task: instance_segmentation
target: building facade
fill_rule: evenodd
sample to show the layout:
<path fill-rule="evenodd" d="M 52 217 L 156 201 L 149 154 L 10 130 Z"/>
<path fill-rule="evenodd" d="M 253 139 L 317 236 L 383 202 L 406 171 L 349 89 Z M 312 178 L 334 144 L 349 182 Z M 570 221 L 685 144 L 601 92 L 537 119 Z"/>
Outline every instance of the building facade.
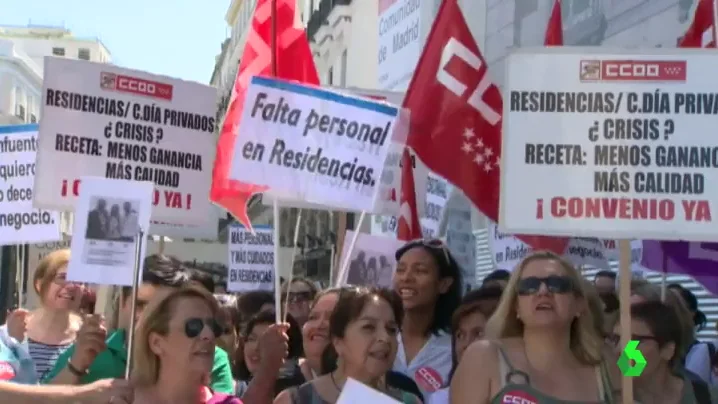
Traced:
<path fill-rule="evenodd" d="M 63 28 L 39 26 L 0 26 L 0 124 L 35 123 L 39 121 L 44 60 L 45 56 L 65 57 L 107 63 L 111 60 L 109 50 L 97 39 L 80 38 L 73 36 L 71 32 Z"/>
<path fill-rule="evenodd" d="M 42 69 L 44 68 L 44 57 L 51 56 L 91 61 L 101 63 L 111 63 L 111 57 L 110 52 L 98 38 L 75 37 L 70 30 L 61 27 L 39 26 L 29 25 L 27 26 L 0 26 L 0 39 L 8 39 L 20 46 L 27 55 Z"/>
<path fill-rule="evenodd" d="M 32 58 L 24 52 L 21 47 L 9 40 L 0 39 L 0 125 L 28 123 L 35 123 L 39 121 L 42 84 L 42 71 Z"/>

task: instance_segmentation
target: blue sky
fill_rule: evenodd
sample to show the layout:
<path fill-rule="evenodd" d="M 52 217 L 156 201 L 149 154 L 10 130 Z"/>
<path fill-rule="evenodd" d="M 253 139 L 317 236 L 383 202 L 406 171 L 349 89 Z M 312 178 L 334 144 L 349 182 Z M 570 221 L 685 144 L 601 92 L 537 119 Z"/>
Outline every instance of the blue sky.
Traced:
<path fill-rule="evenodd" d="M 223 18 L 231 0 L 0 0 L 0 25 L 62 25 L 78 36 L 99 37 L 112 54 L 113 62 L 122 66 L 204 83 L 209 83 L 215 61 L 215 56 L 221 51 L 221 43 L 228 35 L 228 27 Z"/>

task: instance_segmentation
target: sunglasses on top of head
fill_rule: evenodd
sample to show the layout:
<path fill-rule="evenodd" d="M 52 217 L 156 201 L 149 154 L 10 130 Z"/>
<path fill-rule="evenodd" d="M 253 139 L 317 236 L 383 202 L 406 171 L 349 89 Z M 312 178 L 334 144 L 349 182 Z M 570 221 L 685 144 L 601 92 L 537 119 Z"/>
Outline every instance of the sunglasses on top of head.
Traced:
<path fill-rule="evenodd" d="M 195 338 L 199 336 L 207 325 L 211 331 L 216 339 L 223 335 L 224 331 L 223 327 L 219 323 L 216 319 L 212 318 L 207 319 L 197 318 L 190 318 L 185 321 L 185 328 L 184 326 L 185 335 L 189 338 Z"/>
<path fill-rule="evenodd" d="M 525 296 L 537 294 L 540 289 L 542 284 L 545 285 L 549 293 L 556 294 L 566 294 L 574 291 L 573 283 L 570 277 L 567 276 L 552 275 L 542 278 L 533 276 L 520 279 L 517 285 L 517 293 L 522 296 Z"/>
<path fill-rule="evenodd" d="M 446 245 L 442 240 L 438 239 L 431 239 L 420 238 L 409 241 L 403 248 L 404 252 L 414 247 L 421 246 L 431 249 L 436 250 L 440 250 L 443 254 L 446 264 L 450 265 L 451 261 L 450 260 L 448 247 Z"/>

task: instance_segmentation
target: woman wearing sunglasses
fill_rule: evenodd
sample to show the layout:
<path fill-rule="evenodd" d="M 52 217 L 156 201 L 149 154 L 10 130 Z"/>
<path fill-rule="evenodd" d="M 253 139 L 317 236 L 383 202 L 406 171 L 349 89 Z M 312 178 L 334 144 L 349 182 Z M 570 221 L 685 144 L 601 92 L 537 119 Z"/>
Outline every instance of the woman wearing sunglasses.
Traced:
<path fill-rule="evenodd" d="M 564 403 L 613 403 L 617 394 L 613 389 L 620 377 L 615 365 L 617 358 L 603 359 L 604 337 L 600 335 L 587 304 L 585 286 L 577 270 L 568 262 L 553 253 L 537 252 L 525 258 L 512 274 L 496 311 L 487 324 L 487 335 L 490 339 L 475 342 L 466 350 L 452 379 L 450 393 L 452 404 L 478 403 L 478 404 L 520 402 L 543 404 Z"/>
<path fill-rule="evenodd" d="M 631 340 L 639 341 L 639 348 L 646 361 L 646 366 L 641 375 L 634 379 L 634 395 L 641 403 L 660 404 L 707 404 L 718 401 L 718 396 L 711 390 L 705 382 L 698 380 L 691 381 L 683 371 L 681 353 L 686 351 L 687 344 L 680 320 L 675 310 L 668 305 L 659 301 L 646 301 L 631 305 Z M 622 349 L 620 345 L 620 327 L 616 326 L 610 339 L 613 343 L 618 355 Z"/>
<path fill-rule="evenodd" d="M 223 331 L 217 320 L 219 308 L 214 297 L 202 288 L 192 286 L 174 290 L 163 298 L 152 302 L 144 311 L 137 328 L 134 344 L 132 371 L 132 381 L 136 387 L 134 404 L 169 404 L 242 403 L 239 399 L 219 393 L 214 393 L 207 386 L 214 361 L 215 346 Z"/>
<path fill-rule="evenodd" d="M 462 291 L 460 267 L 443 242 L 437 239 L 429 240 L 419 239 L 406 244 L 396 252 L 397 266 L 393 281 L 394 289 L 401 299 L 404 315 L 401 325 L 401 333 L 398 337 L 399 345 L 393 369 L 414 379 L 421 390 L 424 397 L 428 400 L 431 394 L 440 389 L 447 383 L 452 366 L 451 317 L 461 301 Z"/>

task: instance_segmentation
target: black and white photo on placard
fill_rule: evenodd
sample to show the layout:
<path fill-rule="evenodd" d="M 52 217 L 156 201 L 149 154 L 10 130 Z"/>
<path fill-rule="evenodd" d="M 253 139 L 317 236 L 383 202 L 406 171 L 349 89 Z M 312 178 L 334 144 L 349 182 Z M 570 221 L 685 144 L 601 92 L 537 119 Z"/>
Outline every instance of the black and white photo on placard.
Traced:
<path fill-rule="evenodd" d="M 132 181 L 90 177 L 82 177 L 80 194 L 74 209 L 75 216 L 71 246 L 73 253 L 68 266 L 68 279 L 77 282 L 111 285 L 131 286 L 135 265 L 137 259 L 136 248 L 137 236 L 143 229 L 145 234 L 149 226 L 153 205 L 154 184 L 146 181 Z M 147 243 L 141 242 L 139 257 L 144 257 Z"/>
<path fill-rule="evenodd" d="M 346 271 L 342 276 L 341 282 L 348 285 L 382 287 L 391 287 L 393 277 L 396 264 L 395 255 L 396 250 L 402 246 L 403 242 L 389 237 L 360 233 L 350 255 L 349 252 L 349 242 L 345 242 L 340 262 L 344 264 L 346 256 L 349 254 L 349 261 Z M 353 230 L 347 230 L 345 240 L 352 240 L 354 236 Z"/>
<path fill-rule="evenodd" d="M 100 196 L 91 196 L 90 201 L 91 210 L 87 214 L 87 226 L 85 235 L 88 240 L 133 242 L 139 230 L 138 221 L 139 201 L 126 199 L 115 198 L 111 198 Z"/>

